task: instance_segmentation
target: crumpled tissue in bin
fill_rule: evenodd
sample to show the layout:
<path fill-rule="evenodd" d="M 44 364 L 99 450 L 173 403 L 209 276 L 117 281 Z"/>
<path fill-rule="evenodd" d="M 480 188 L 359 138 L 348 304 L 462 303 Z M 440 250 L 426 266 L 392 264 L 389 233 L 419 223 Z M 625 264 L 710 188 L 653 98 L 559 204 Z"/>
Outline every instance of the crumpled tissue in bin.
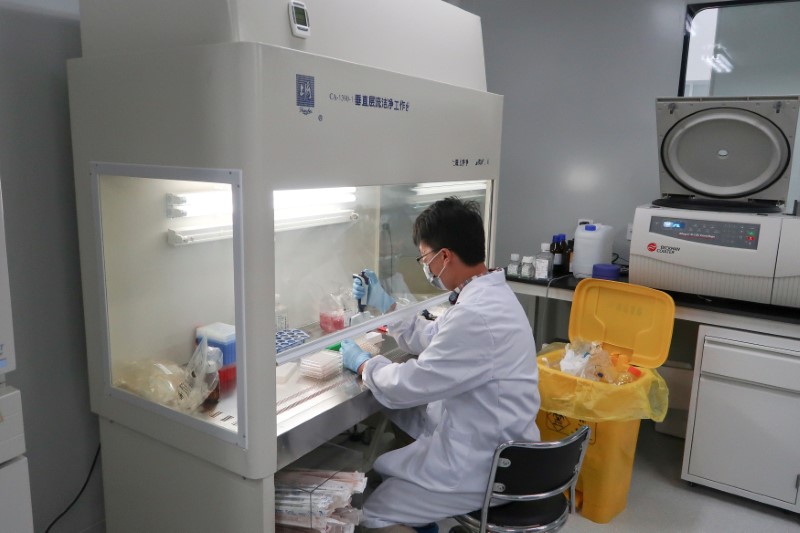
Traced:
<path fill-rule="evenodd" d="M 668 386 L 655 369 L 639 368 L 642 374 L 636 381 L 623 385 L 618 385 L 571 375 L 561 371 L 560 364 L 565 355 L 567 345 L 563 343 L 551 343 L 541 350 L 537 356 L 539 372 L 539 387 L 542 410 L 590 422 L 618 421 L 640 419 L 652 419 L 657 422 L 663 421 L 666 415 L 668 406 Z"/>

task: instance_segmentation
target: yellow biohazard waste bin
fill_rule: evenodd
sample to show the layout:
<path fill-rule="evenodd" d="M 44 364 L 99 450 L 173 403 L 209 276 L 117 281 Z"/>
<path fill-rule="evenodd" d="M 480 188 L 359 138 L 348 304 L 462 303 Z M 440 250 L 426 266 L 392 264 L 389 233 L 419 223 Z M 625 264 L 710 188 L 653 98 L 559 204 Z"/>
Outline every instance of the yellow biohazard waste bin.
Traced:
<path fill-rule="evenodd" d="M 635 382 L 619 385 L 589 380 L 564 373 L 550 365 L 564 356 L 564 348 L 540 352 L 538 359 L 541 408 L 537 421 L 543 441 L 560 440 L 585 424 L 591 427 L 591 437 L 577 486 L 580 511 L 583 516 L 597 523 L 607 523 L 625 508 L 630 485 L 640 419 L 663 420 L 668 408 L 668 391 L 666 383 L 656 370 L 667 358 L 674 324 L 674 301 L 664 292 L 637 285 L 597 279 L 585 279 L 578 284 L 574 294 L 569 325 L 569 340 L 599 341 L 607 352 L 629 355 L 631 364 L 641 369 L 641 376 Z"/>

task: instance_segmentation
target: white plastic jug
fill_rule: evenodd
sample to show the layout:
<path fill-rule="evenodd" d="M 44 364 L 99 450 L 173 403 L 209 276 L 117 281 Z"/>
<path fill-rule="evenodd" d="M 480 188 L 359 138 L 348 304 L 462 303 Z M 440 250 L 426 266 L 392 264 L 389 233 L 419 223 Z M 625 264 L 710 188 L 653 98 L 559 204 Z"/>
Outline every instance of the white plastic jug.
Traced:
<path fill-rule="evenodd" d="M 611 263 L 612 256 L 613 227 L 600 224 L 578 225 L 575 233 L 572 266 L 573 275 L 578 278 L 591 277 L 593 265 L 601 263 Z"/>

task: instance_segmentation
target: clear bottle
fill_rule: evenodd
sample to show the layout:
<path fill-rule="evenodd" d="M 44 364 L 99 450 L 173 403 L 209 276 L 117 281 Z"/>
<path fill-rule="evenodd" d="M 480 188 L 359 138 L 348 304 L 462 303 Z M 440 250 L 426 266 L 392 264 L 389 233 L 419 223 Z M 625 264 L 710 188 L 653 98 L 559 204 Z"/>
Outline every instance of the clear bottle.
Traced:
<path fill-rule="evenodd" d="M 520 277 L 524 279 L 534 279 L 534 258 L 531 256 L 523 256 L 520 271 Z"/>
<path fill-rule="evenodd" d="M 629 366 L 625 372 L 621 372 L 617 377 L 615 383 L 618 385 L 622 385 L 634 382 L 642 375 L 641 370 L 633 366 Z"/>
<path fill-rule="evenodd" d="M 507 267 L 506 272 L 507 277 L 520 277 L 521 273 L 521 269 L 520 256 L 518 253 L 512 253 L 510 257 L 511 260 Z"/>
<path fill-rule="evenodd" d="M 622 373 L 626 371 L 630 365 L 630 357 L 628 354 L 616 352 L 612 352 L 611 357 L 613 363 L 618 372 Z"/>
<path fill-rule="evenodd" d="M 280 295 L 276 293 L 275 296 L 275 330 L 276 332 L 288 329 L 288 320 L 287 315 L 288 311 L 286 307 L 281 303 L 280 299 Z"/>
<path fill-rule="evenodd" d="M 534 274 L 533 279 L 540 280 L 548 280 L 552 278 L 553 274 L 553 255 L 550 251 L 550 244 L 545 242 L 541 244 L 541 249 L 540 253 L 536 255 L 534 265 Z"/>

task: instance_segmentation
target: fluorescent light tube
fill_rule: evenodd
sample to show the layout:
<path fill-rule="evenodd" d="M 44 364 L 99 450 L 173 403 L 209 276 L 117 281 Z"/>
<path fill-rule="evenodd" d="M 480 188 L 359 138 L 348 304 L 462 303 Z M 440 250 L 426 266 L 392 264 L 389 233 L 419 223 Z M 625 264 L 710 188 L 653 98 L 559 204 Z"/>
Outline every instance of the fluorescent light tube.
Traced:
<path fill-rule="evenodd" d="M 343 223 L 354 221 L 358 219 L 358 214 L 352 210 L 333 210 L 325 212 L 319 212 L 311 214 L 296 214 L 291 216 L 287 213 L 275 212 L 274 229 L 277 232 Z"/>
<path fill-rule="evenodd" d="M 440 182 L 419 184 L 411 189 L 418 196 L 429 196 L 447 194 L 462 192 L 486 190 L 486 182 L 482 181 L 451 181 L 449 182 Z"/>
<path fill-rule="evenodd" d="M 232 225 L 222 225 L 220 226 L 204 226 L 190 227 L 178 229 L 168 229 L 167 234 L 167 239 L 169 244 L 175 246 L 181 246 L 227 239 L 233 238 L 233 230 Z"/>

